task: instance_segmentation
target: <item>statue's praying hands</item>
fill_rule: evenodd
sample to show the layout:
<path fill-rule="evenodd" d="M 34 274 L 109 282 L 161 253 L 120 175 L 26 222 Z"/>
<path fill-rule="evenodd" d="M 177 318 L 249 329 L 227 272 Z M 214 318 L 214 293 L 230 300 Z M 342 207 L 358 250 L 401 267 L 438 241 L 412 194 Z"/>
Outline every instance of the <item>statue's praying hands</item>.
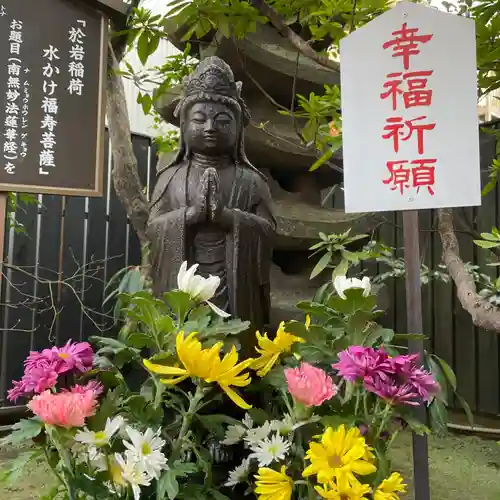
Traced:
<path fill-rule="evenodd" d="M 272 212 L 272 200 L 265 176 L 248 161 L 244 151 L 244 126 L 250 117 L 241 96 L 241 86 L 237 84 L 229 66 L 218 57 L 208 57 L 202 61 L 186 82 L 183 95 L 176 111 L 180 119 L 181 138 L 177 158 L 160 172 L 153 195 L 147 232 L 151 245 L 151 262 L 154 294 L 161 294 L 176 287 L 178 272 L 183 261 L 198 265 L 198 271 L 203 277 L 214 276 L 219 277 L 220 285 L 212 302 L 225 312 L 251 322 L 252 328 L 259 329 L 268 323 L 270 309 L 269 270 L 276 224 Z"/>
<path fill-rule="evenodd" d="M 209 171 L 214 169 L 206 169 L 202 176 L 196 193 L 193 200 L 193 204 L 186 210 L 186 221 L 188 225 L 192 225 L 202 223 L 208 221 L 209 194 L 210 188 L 210 178 L 211 176 Z"/>

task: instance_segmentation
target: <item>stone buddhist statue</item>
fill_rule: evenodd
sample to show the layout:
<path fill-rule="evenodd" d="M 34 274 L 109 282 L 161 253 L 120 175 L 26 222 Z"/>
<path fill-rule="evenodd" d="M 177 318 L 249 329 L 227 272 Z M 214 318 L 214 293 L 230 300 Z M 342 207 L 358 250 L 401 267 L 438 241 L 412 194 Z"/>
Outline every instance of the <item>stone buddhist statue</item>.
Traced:
<path fill-rule="evenodd" d="M 244 151 L 244 128 L 249 122 L 249 112 L 241 97 L 241 82 L 235 82 L 231 68 L 219 57 L 208 57 L 202 61 L 185 83 L 183 96 L 176 109 L 176 114 L 180 119 L 180 147 L 176 160 L 159 172 L 152 200 L 148 229 L 148 236 L 151 242 L 151 255 L 153 287 L 157 294 L 177 287 L 177 274 L 182 261 L 187 260 L 189 265 L 199 262 L 199 271 L 202 276 L 215 275 L 220 277 L 222 284 L 212 302 L 231 315 L 251 321 L 253 328 L 261 328 L 269 322 L 270 296 L 269 273 L 272 254 L 272 242 L 276 227 L 271 208 L 271 198 L 266 179 L 261 172 L 249 163 Z"/>

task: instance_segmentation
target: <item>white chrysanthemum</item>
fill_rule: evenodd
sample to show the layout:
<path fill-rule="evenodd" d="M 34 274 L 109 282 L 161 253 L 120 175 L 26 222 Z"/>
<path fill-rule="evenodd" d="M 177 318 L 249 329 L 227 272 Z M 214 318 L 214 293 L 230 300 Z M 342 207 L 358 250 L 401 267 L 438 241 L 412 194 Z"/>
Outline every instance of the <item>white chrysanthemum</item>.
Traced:
<path fill-rule="evenodd" d="M 181 265 L 178 274 L 177 280 L 179 290 L 183 291 L 189 294 L 192 299 L 197 301 L 204 302 L 218 315 L 224 318 L 230 317 L 230 314 L 222 310 L 210 301 L 210 300 L 215 294 L 220 284 L 220 277 L 210 275 L 208 278 L 196 274 L 198 268 L 198 264 L 194 264 L 189 269 L 187 261 L 184 261 Z"/>
<path fill-rule="evenodd" d="M 278 432 L 280 435 L 285 436 L 289 435 L 293 431 L 294 431 L 297 425 L 291 416 L 287 414 L 282 420 L 275 420 L 271 421 L 271 426 L 272 430 Z"/>
<path fill-rule="evenodd" d="M 82 464 L 87 462 L 87 454 L 88 448 L 87 446 L 82 444 L 82 443 L 77 442 L 72 445 L 70 449 L 72 457 L 74 457 L 74 459 L 76 464 Z"/>
<path fill-rule="evenodd" d="M 137 462 L 133 457 L 129 455 L 124 457 L 116 452 L 115 457 L 116 463 L 119 468 L 119 478 L 114 475 L 114 482 L 120 484 L 119 480 L 120 479 L 132 487 L 134 496 L 134 500 L 140 500 L 141 491 L 140 486 L 149 486 L 152 479 L 143 468 L 141 463 Z"/>
<path fill-rule="evenodd" d="M 337 293 L 342 299 L 346 299 L 345 291 L 351 289 L 359 289 L 363 290 L 363 296 L 366 297 L 370 295 L 371 291 L 371 286 L 369 277 L 365 277 L 361 280 L 357 278 L 348 278 L 345 276 L 337 276 L 334 280 L 334 287 Z"/>
<path fill-rule="evenodd" d="M 249 457 L 257 459 L 260 467 L 265 467 L 276 461 L 280 461 L 285 459 L 286 454 L 290 448 L 290 443 L 278 434 L 274 434 L 270 438 L 266 438 L 251 447 L 252 452 Z"/>
<path fill-rule="evenodd" d="M 251 446 L 259 443 L 264 439 L 268 437 L 272 430 L 271 423 L 272 422 L 266 421 L 263 425 L 255 428 L 249 429 L 246 436 L 243 440 Z"/>
<path fill-rule="evenodd" d="M 122 441 L 127 450 L 125 454 L 141 464 L 145 472 L 157 480 L 160 476 L 161 471 L 167 469 L 168 467 L 166 458 L 161 450 L 165 446 L 165 441 L 158 436 L 158 432 L 155 432 L 150 428 L 143 434 L 127 425 L 126 431 L 129 437 L 132 442 Z"/>
<path fill-rule="evenodd" d="M 247 480 L 250 466 L 251 462 L 250 458 L 244 458 L 242 463 L 229 473 L 228 480 L 224 485 L 228 487 L 234 486 Z"/>
<path fill-rule="evenodd" d="M 296 422 L 290 414 L 286 414 L 282 420 L 275 420 L 271 421 L 271 427 L 272 431 L 277 431 L 280 435 L 284 436 L 288 436 L 292 432 L 301 427 L 309 423 L 317 421 L 319 417 L 313 417 L 310 419 L 298 422 Z"/>
<path fill-rule="evenodd" d="M 245 415 L 245 416 L 242 421 L 242 423 L 247 429 L 251 429 L 253 426 L 253 420 L 249 413 L 247 412 Z"/>
<path fill-rule="evenodd" d="M 94 446 L 90 446 L 87 453 L 88 460 L 91 466 L 98 471 L 104 471 L 108 470 L 108 462 L 105 454 L 98 448 Z"/>
<path fill-rule="evenodd" d="M 114 418 L 108 418 L 106 422 L 104 430 L 96 432 L 90 431 L 86 428 L 82 431 L 78 431 L 75 437 L 75 441 L 95 447 L 100 447 L 108 445 L 113 437 L 125 423 L 125 421 L 122 416 L 117 416 Z"/>
<path fill-rule="evenodd" d="M 222 444 L 227 445 L 232 445 L 237 443 L 241 441 L 247 432 L 247 428 L 241 425 L 237 424 L 235 425 L 231 425 L 226 429 L 225 438 L 221 442 Z"/>

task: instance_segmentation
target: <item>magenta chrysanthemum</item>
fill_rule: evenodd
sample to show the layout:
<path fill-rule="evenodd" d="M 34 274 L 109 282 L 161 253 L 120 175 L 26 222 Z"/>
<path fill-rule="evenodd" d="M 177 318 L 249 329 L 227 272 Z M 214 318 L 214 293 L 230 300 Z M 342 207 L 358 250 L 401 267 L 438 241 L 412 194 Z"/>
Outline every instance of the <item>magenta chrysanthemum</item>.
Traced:
<path fill-rule="evenodd" d="M 50 349 L 43 350 L 41 354 L 52 361 L 57 368 L 59 374 L 65 373 L 70 371 L 74 371 L 84 373 L 92 368 L 94 353 L 91 346 L 88 342 L 84 342 L 74 343 L 68 340 L 67 344 L 62 347 L 53 347 Z"/>
<path fill-rule="evenodd" d="M 370 377 L 366 377 L 364 381 L 364 386 L 368 391 L 372 392 L 381 398 L 394 405 L 402 405 L 400 404 L 419 406 L 419 394 L 413 386 L 409 384 L 399 384 L 394 381 L 390 382 L 384 381 L 377 377 L 374 378 Z"/>
<path fill-rule="evenodd" d="M 391 357 L 383 350 L 359 346 L 350 346 L 349 348 L 339 353 L 339 362 L 331 366 L 345 379 L 351 382 L 362 382 L 365 389 L 394 404 L 417 405 L 419 400 L 429 401 L 430 396 L 439 392 L 440 387 L 431 374 L 422 367 L 418 367 L 418 354 L 402 355 Z"/>
<path fill-rule="evenodd" d="M 338 374 L 349 381 L 354 382 L 361 380 L 368 376 L 382 376 L 387 372 L 391 372 L 391 367 L 388 362 L 389 356 L 382 350 L 376 350 L 372 348 L 359 346 L 351 346 L 338 354 L 339 362 L 331 366 L 340 373 Z"/>
<path fill-rule="evenodd" d="M 34 351 L 30 353 L 24 363 L 25 368 L 23 378 L 19 381 L 13 381 L 13 387 L 8 393 L 8 399 L 14 402 L 23 397 L 31 396 L 33 393 L 38 394 L 54 387 L 57 382 L 58 376 L 69 372 L 84 373 L 92 368 L 94 354 L 91 346 L 87 342 L 73 343 L 70 340 L 66 345 L 61 348 L 55 347 L 38 352 Z"/>

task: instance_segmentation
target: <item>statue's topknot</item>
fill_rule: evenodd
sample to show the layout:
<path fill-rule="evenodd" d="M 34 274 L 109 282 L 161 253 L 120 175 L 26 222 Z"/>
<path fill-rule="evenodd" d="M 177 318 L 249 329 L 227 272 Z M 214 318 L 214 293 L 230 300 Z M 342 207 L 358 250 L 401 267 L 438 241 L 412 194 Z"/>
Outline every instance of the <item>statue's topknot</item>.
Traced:
<path fill-rule="evenodd" d="M 193 73 L 186 78 L 184 93 L 185 97 L 202 92 L 212 93 L 234 98 L 235 99 L 240 99 L 241 84 L 238 86 L 234 79 L 233 72 L 227 63 L 216 56 L 212 56 L 202 60 Z"/>
<path fill-rule="evenodd" d="M 223 102 L 236 108 L 241 115 L 244 125 L 248 124 L 250 117 L 249 111 L 241 97 L 242 83 L 235 81 L 233 72 L 228 64 L 217 56 L 211 56 L 202 60 L 191 74 L 185 78 L 184 83 L 183 96 L 175 111 L 175 116 L 179 116 L 181 110 L 186 104 L 196 102 L 207 100 Z"/>

